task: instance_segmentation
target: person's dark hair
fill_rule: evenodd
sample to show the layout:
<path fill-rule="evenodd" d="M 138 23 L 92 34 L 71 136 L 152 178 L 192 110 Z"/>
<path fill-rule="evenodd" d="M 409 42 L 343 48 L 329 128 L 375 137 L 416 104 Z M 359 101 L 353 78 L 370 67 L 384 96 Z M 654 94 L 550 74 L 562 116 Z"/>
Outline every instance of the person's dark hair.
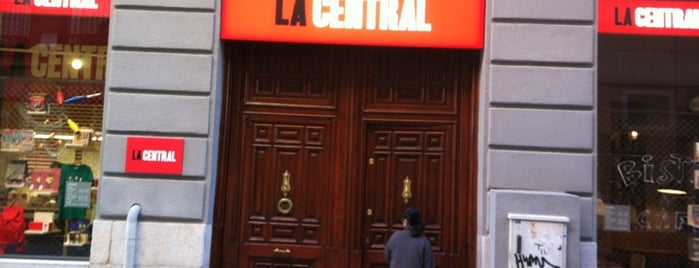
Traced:
<path fill-rule="evenodd" d="M 407 220 L 408 224 L 408 229 L 412 237 L 416 237 L 421 235 L 424 229 L 424 225 L 422 219 L 419 209 L 412 207 L 408 207 L 404 212 L 403 217 Z"/>

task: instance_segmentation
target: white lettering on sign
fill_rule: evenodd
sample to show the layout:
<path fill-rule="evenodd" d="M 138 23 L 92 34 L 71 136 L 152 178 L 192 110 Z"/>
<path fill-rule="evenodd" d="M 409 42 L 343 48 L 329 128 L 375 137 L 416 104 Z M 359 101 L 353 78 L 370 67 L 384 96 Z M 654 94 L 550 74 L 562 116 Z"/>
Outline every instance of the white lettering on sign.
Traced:
<path fill-rule="evenodd" d="M 638 7 L 634 10 L 636 27 L 662 28 L 673 29 L 699 29 L 699 9 L 689 9 L 683 10 L 679 8 L 664 8 L 642 7 Z"/>
<path fill-rule="evenodd" d="M 152 150 L 151 150 L 146 150 L 142 151 L 142 161 L 157 162 L 175 162 L 177 161 L 175 157 L 175 151 Z"/>
<path fill-rule="evenodd" d="M 58 8 L 84 9 L 98 9 L 99 5 L 93 0 L 33 0 L 35 7 Z"/>
<path fill-rule="evenodd" d="M 314 26 L 320 28 L 343 29 L 357 29 L 376 30 L 378 25 L 378 30 L 389 31 L 399 31 L 430 32 L 432 29 L 432 25 L 426 21 L 426 0 L 403 0 L 401 5 L 399 0 L 314 0 L 312 8 L 312 18 Z"/>

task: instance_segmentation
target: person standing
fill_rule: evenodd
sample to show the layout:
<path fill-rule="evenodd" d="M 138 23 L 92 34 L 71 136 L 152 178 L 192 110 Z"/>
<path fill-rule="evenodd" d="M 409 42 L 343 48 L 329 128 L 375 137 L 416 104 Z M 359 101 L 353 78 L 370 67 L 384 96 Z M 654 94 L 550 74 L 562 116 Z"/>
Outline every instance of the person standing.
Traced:
<path fill-rule="evenodd" d="M 435 267 L 433 250 L 429 241 L 423 234 L 424 226 L 420 211 L 414 207 L 408 207 L 404 212 L 402 222 L 405 229 L 393 233 L 386 244 L 384 250 L 384 254 L 385 258 L 388 263 L 390 268 L 433 268 Z"/>

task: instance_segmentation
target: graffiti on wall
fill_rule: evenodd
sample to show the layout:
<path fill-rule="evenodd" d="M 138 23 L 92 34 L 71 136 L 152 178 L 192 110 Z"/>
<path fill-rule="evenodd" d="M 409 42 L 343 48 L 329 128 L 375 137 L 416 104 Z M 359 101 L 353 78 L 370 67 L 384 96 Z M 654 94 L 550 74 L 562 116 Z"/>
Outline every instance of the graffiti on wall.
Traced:
<path fill-rule="evenodd" d="M 520 215 L 510 215 L 510 223 L 509 268 L 524 268 L 528 267 L 549 268 L 564 268 L 566 259 L 567 217 Z"/>

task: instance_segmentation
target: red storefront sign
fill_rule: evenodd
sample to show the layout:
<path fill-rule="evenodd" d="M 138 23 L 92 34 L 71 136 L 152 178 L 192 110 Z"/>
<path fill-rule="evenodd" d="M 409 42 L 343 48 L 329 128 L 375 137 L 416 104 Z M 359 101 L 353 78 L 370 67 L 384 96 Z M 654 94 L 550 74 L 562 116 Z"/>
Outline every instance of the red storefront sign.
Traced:
<path fill-rule="evenodd" d="M 41 15 L 58 15 L 84 17 L 110 17 L 111 0 L 0 0 L 0 13 L 15 13 Z"/>
<path fill-rule="evenodd" d="M 183 162 L 184 139 L 139 137 L 128 137 L 126 147 L 125 172 L 130 173 L 164 174 L 173 175 L 182 175 Z"/>
<path fill-rule="evenodd" d="M 679 36 L 699 36 L 699 1 L 654 1 L 632 0 L 598 0 L 598 33 L 621 34 L 650 35 Z"/>
<path fill-rule="evenodd" d="M 221 39 L 307 43 L 390 46 L 460 48 L 483 48 L 484 30 L 484 0 L 463 0 L 459 1 L 437 0 L 271 0 L 264 1 L 255 0 L 223 0 Z"/>

